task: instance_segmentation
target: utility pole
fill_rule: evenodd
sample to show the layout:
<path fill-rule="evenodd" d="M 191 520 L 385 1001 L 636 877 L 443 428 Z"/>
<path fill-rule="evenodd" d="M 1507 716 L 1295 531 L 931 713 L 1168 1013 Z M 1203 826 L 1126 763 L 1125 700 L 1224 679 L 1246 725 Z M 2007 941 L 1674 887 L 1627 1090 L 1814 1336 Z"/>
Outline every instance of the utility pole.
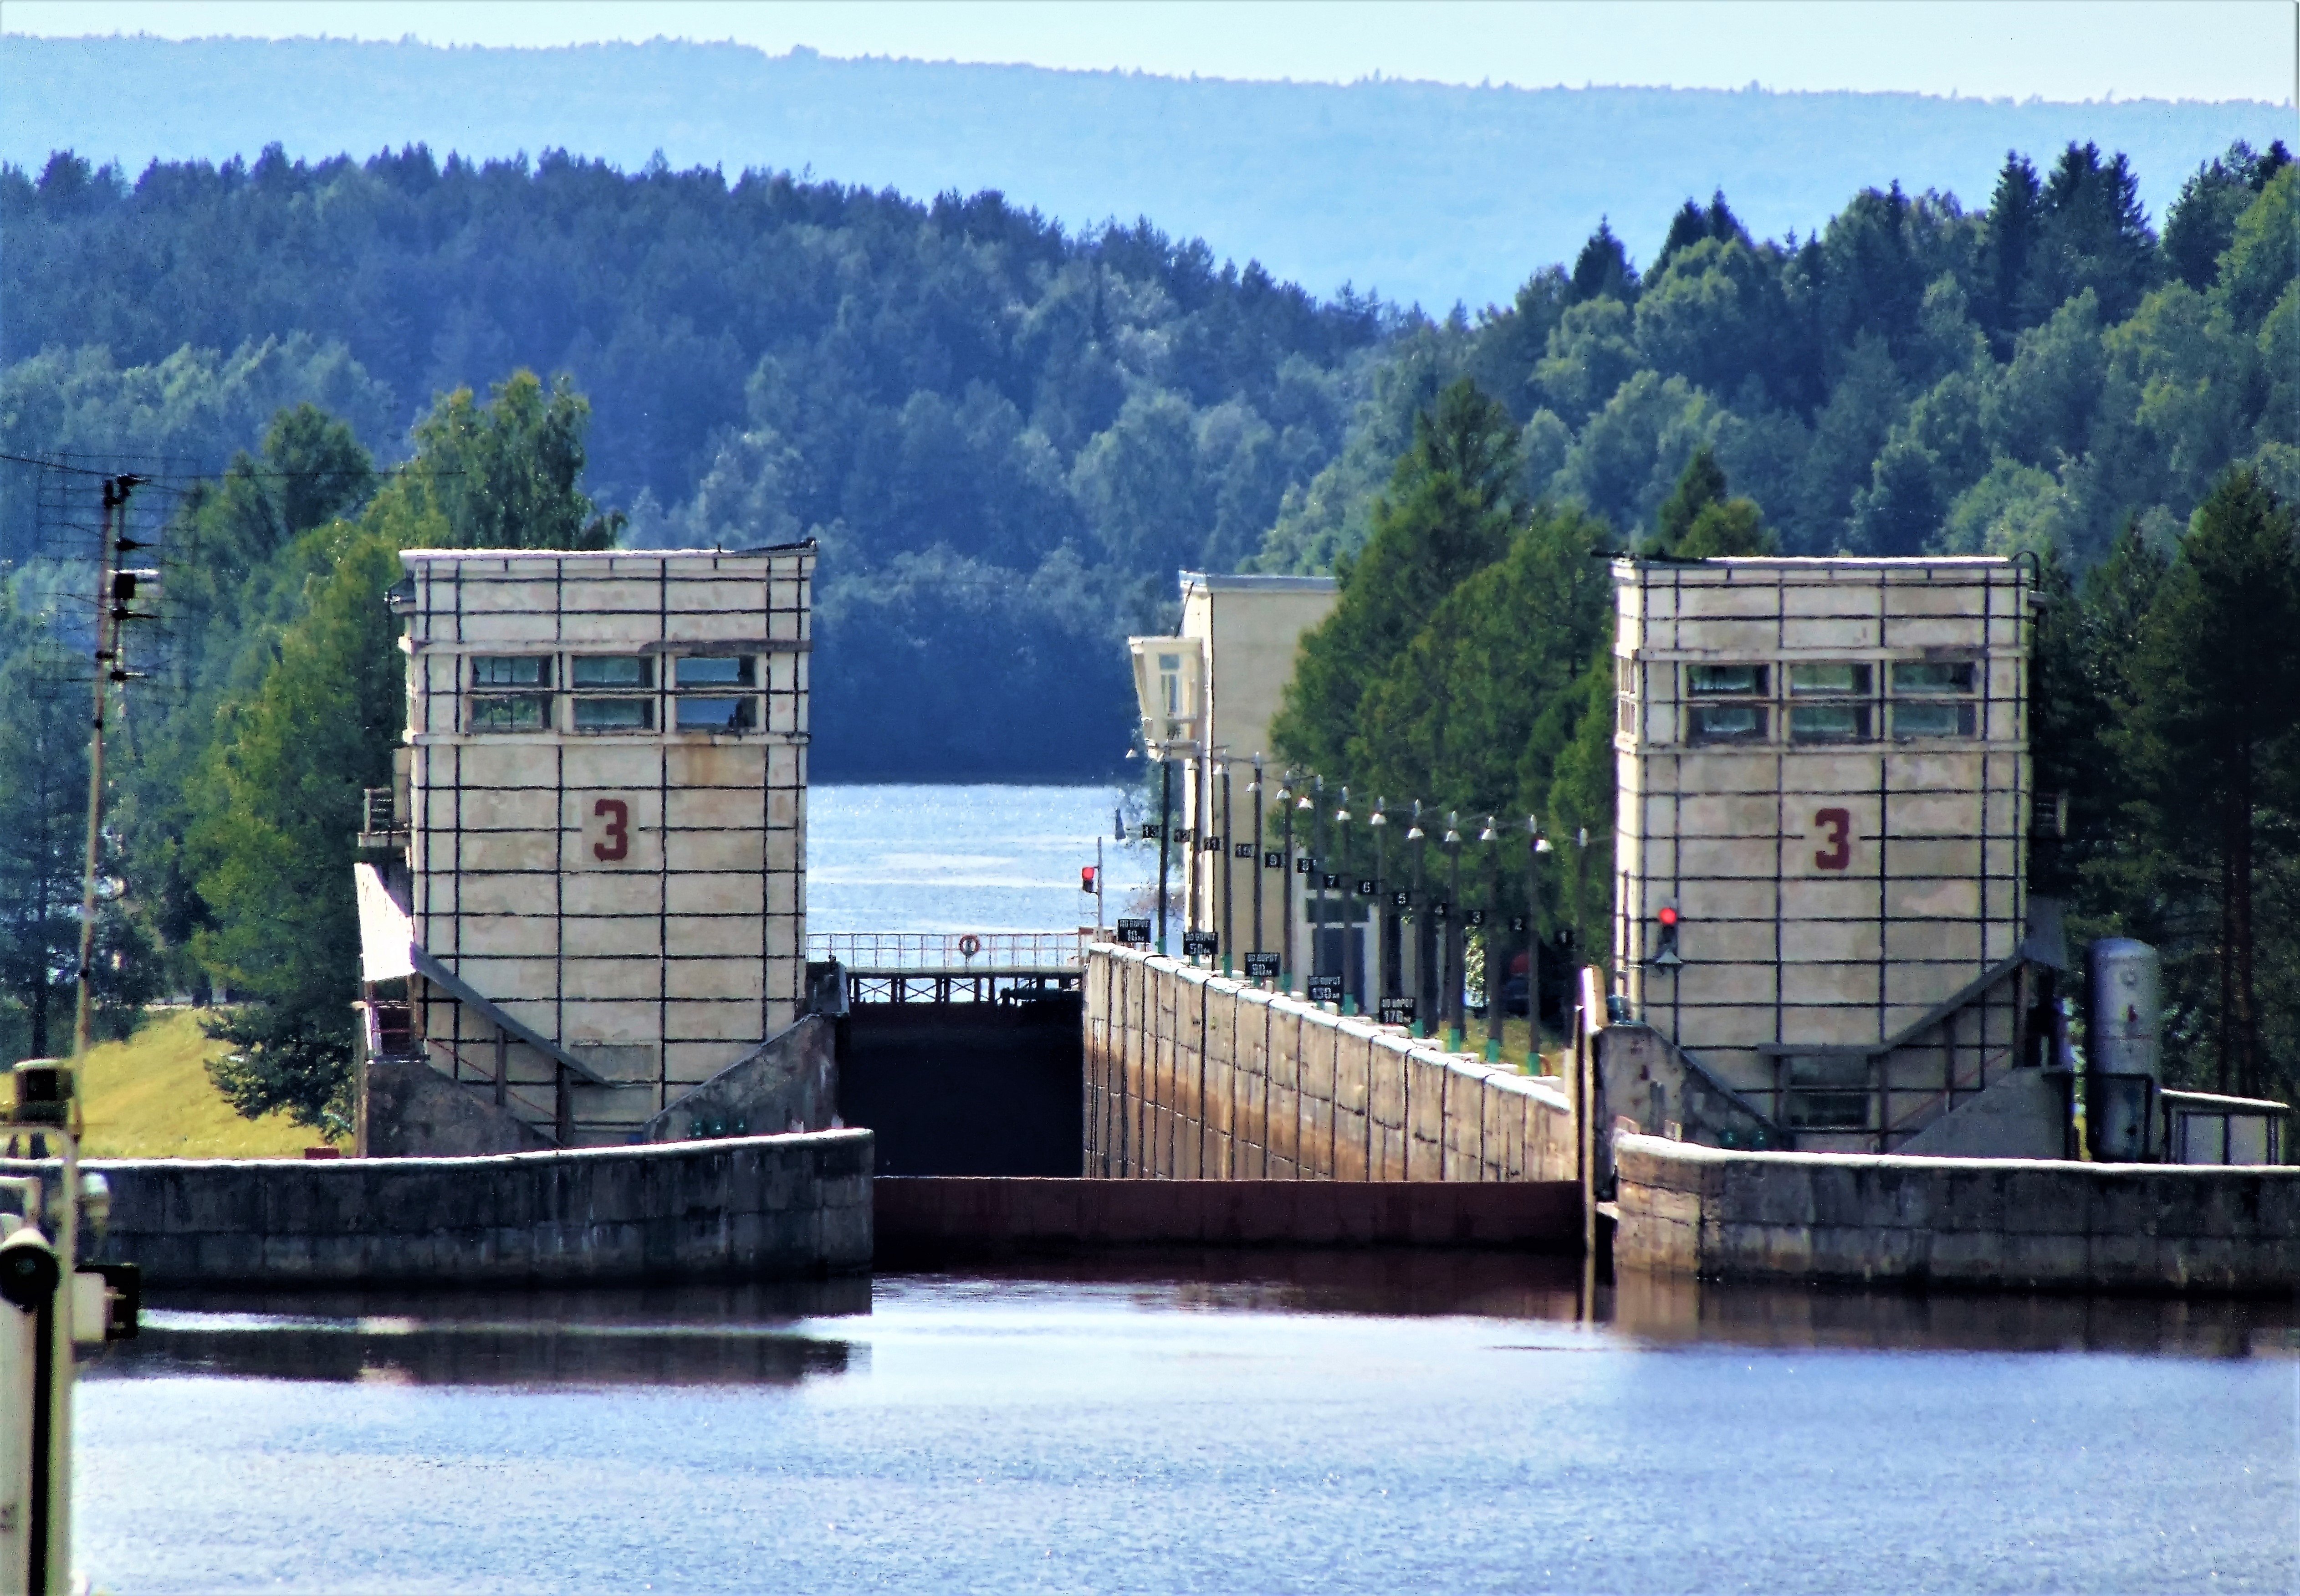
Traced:
<path fill-rule="evenodd" d="M 78 967 L 73 1057 L 78 1059 L 89 1049 L 92 1032 L 94 965 L 104 770 L 105 727 L 111 686 L 128 678 L 119 651 L 120 622 L 129 618 L 125 601 L 133 593 L 115 593 L 116 556 L 129 546 L 125 535 L 127 498 L 139 480 L 130 474 L 106 479 L 103 486 L 103 530 L 98 564 L 94 651 L 94 685 L 89 759 L 90 771 Z"/>

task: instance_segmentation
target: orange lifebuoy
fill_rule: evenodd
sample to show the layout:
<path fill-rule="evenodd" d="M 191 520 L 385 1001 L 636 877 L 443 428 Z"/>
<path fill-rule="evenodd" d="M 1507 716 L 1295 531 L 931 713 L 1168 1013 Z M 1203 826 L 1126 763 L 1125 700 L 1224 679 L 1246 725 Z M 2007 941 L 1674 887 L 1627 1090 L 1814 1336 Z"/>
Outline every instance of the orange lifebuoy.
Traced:
<path fill-rule="evenodd" d="M 958 947 L 962 957 L 970 960 L 981 951 L 981 940 L 974 933 L 966 933 L 959 939 Z"/>

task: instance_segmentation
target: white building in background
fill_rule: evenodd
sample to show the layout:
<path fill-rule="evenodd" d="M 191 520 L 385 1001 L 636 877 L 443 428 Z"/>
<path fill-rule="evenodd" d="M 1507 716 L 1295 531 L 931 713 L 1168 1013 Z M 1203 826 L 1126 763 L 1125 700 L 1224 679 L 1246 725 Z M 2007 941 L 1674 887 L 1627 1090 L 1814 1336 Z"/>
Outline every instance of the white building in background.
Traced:
<path fill-rule="evenodd" d="M 1615 564 L 1618 679 L 1615 969 L 1628 1007 L 1812 1149 L 1891 1148 L 2026 1059 L 2021 1042 L 2027 848 L 2031 799 L 2027 668 L 2031 622 L 2029 568 L 2015 560 L 1764 558 Z"/>
<path fill-rule="evenodd" d="M 742 553 L 408 550 L 408 580 L 396 597 L 409 658 L 405 772 L 396 819 L 406 863 L 399 885 L 415 948 L 410 995 L 417 1044 L 434 1068 L 479 1089 L 562 1145 L 621 1141 L 651 1116 L 795 1021 L 804 998 L 805 823 L 812 544 Z"/>
<path fill-rule="evenodd" d="M 1225 890 L 1229 895 L 1232 953 L 1249 951 L 1252 901 L 1257 873 L 1262 878 L 1265 944 L 1275 951 L 1281 941 L 1282 866 L 1267 866 L 1252 848 L 1254 799 L 1249 790 L 1256 755 L 1265 756 L 1268 785 L 1273 794 L 1285 764 L 1270 750 L 1270 728 L 1294 672 L 1302 638 L 1327 617 L 1338 599 L 1338 586 L 1331 577 L 1215 574 L 1180 572 L 1181 614 L 1178 636 L 1129 639 L 1146 742 L 1169 751 L 1175 765 L 1174 825 L 1189 835 L 1175 855 L 1174 910 L 1188 930 L 1221 933 Z M 1225 815 L 1223 775 L 1230 786 Z M 1273 832 L 1263 853 L 1279 848 Z"/>

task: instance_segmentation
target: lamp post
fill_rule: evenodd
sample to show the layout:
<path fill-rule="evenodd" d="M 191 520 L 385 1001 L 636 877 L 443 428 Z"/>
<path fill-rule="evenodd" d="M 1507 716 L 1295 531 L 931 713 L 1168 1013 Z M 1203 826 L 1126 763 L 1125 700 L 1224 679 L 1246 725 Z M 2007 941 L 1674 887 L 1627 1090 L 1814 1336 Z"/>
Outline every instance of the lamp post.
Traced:
<path fill-rule="evenodd" d="M 1538 864 L 1542 856 L 1552 852 L 1551 843 L 1541 834 L 1537 815 L 1529 814 L 1526 823 L 1529 838 L 1527 873 L 1527 913 L 1525 931 L 1525 948 L 1527 961 L 1529 1040 L 1528 1064 L 1530 1074 L 1542 1074 L 1539 1024 L 1540 974 L 1538 929 L 1539 881 Z"/>
<path fill-rule="evenodd" d="M 1414 982 L 1417 1002 L 1411 1032 L 1416 1039 L 1428 1035 L 1429 1006 L 1435 999 L 1428 947 L 1429 921 L 1424 894 L 1424 858 L 1427 835 L 1421 823 L 1422 803 L 1415 799 L 1406 840 L 1413 845 L 1412 883 L 1410 911 L 1414 930 Z"/>
<path fill-rule="evenodd" d="M 1446 831 L 1442 840 L 1450 856 L 1449 909 L 1443 933 L 1446 946 L 1443 965 L 1444 994 L 1442 1002 L 1447 1019 L 1447 1043 L 1449 1051 L 1460 1051 L 1462 1044 L 1462 1005 L 1463 981 L 1461 931 L 1460 855 L 1462 839 L 1458 830 L 1458 812 L 1448 811 Z"/>
<path fill-rule="evenodd" d="M 1372 830 L 1373 864 L 1373 892 L 1368 897 L 1368 932 L 1372 946 L 1369 950 L 1375 976 L 1375 1014 L 1380 1013 L 1380 1000 L 1394 995 L 1388 968 L 1392 940 L 1386 905 L 1385 840 L 1388 824 L 1383 798 L 1379 795 L 1367 823 Z"/>
<path fill-rule="evenodd" d="M 1253 758 L 1253 779 L 1248 787 L 1254 815 L 1253 853 L 1253 952 L 1264 952 L 1263 890 L 1262 865 L 1264 819 L 1263 798 L 1263 756 L 1257 752 Z"/>
<path fill-rule="evenodd" d="M 1231 866 L 1232 813 L 1232 795 L 1229 757 L 1226 746 L 1220 751 L 1221 815 L 1221 833 L 1218 850 L 1207 848 L 1209 860 L 1221 871 L 1220 899 L 1221 920 L 1221 963 L 1225 978 L 1233 973 L 1234 929 L 1234 872 Z"/>
<path fill-rule="evenodd" d="M 1346 1015 L 1356 1015 L 1362 982 L 1362 968 L 1354 973 L 1350 945 L 1352 926 L 1349 827 L 1353 817 L 1348 810 L 1349 790 L 1346 784 L 1340 790 L 1340 803 L 1333 817 L 1337 828 L 1338 880 L 1343 894 L 1339 942 L 1342 986 L 1341 1012 Z"/>
<path fill-rule="evenodd" d="M 1326 861 L 1324 831 L 1325 817 L 1322 803 L 1323 776 L 1312 775 L 1310 789 L 1297 801 L 1297 808 L 1310 812 L 1312 828 L 1312 852 L 1310 864 L 1312 926 L 1310 973 L 1313 976 L 1324 973 L 1326 895 L 1322 873 Z"/>
<path fill-rule="evenodd" d="M 1479 840 L 1487 845 L 1488 881 L 1487 916 L 1482 939 L 1488 1027 L 1485 1057 L 1488 1064 L 1500 1061 L 1504 1031 L 1504 1007 L 1502 991 L 1505 983 L 1507 959 L 1501 952 L 1501 865 L 1498 832 L 1492 814 L 1488 815 Z"/>
<path fill-rule="evenodd" d="M 1294 952 L 1295 924 L 1293 877 L 1296 872 L 1294 832 L 1295 795 L 1291 788 L 1296 776 L 1290 766 L 1278 790 L 1277 800 L 1282 816 L 1281 948 L 1280 990 L 1294 991 L 1297 969 Z"/>
<path fill-rule="evenodd" d="M 1161 767 L 1161 816 L 1159 829 L 1159 870 L 1157 897 L 1156 948 L 1161 957 L 1168 952 L 1169 878 L 1171 833 L 1172 767 L 1165 744 L 1155 747 Z"/>

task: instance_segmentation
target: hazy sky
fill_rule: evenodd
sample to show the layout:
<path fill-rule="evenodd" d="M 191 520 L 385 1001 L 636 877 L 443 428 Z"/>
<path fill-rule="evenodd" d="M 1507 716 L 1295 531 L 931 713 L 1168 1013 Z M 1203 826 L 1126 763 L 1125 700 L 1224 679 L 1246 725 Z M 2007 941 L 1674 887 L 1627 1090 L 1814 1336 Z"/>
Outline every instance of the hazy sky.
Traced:
<path fill-rule="evenodd" d="M 2073 100 L 2114 97 L 2294 100 L 2296 7 L 2288 0 L 2054 0 L 2048 3 L 1761 0 L 1504 4 L 1497 0 L 1291 0 L 1218 4 L 1206 0 L 797 0 L 786 4 L 610 0 L 6 0 L 0 23 L 9 32 L 62 35 L 146 32 L 162 37 L 314 35 L 450 44 L 535 46 L 659 37 L 738 41 L 777 54 L 802 45 L 834 56 L 877 55 L 1257 79 L 1348 81 L 1377 73 L 1457 83 L 1669 85 L 1685 87 L 1884 90 Z"/>

